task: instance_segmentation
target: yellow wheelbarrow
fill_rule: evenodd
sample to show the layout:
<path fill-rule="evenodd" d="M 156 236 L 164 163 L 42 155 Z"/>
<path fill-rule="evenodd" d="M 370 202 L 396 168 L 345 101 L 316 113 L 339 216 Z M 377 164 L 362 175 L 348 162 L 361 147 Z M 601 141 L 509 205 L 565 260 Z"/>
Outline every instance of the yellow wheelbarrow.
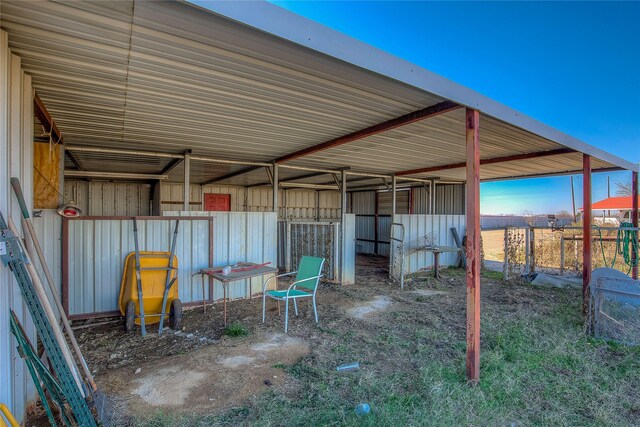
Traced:
<path fill-rule="evenodd" d="M 146 324 L 160 323 L 158 333 L 162 334 L 163 324 L 168 315 L 170 328 L 177 330 L 182 328 L 182 304 L 179 298 L 178 271 L 178 260 L 175 253 L 179 221 L 176 221 L 170 252 L 139 252 L 136 218 L 133 218 L 135 251 L 128 254 L 125 261 L 119 297 L 119 306 L 121 314 L 125 317 L 125 331 L 130 332 L 136 324 L 140 325 L 142 336 L 146 335 Z M 167 306 L 170 310 L 167 316 Z"/>

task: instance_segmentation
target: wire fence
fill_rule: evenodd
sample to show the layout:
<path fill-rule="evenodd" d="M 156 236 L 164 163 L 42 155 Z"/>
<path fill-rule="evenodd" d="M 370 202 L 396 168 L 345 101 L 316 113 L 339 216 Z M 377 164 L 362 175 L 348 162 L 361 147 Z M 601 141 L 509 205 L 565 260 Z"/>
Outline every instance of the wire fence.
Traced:
<path fill-rule="evenodd" d="M 503 253 L 506 253 L 505 267 L 508 275 L 516 275 L 527 274 L 543 271 L 567 274 L 581 274 L 583 265 L 583 231 L 581 226 L 574 226 L 555 229 L 546 227 L 524 227 L 506 228 L 505 235 Z M 638 229 L 631 227 L 599 227 L 593 226 L 591 236 L 591 256 L 593 269 L 604 267 L 614 268 L 628 275 L 631 271 L 632 266 L 639 265 L 640 249 L 637 242 Z"/>

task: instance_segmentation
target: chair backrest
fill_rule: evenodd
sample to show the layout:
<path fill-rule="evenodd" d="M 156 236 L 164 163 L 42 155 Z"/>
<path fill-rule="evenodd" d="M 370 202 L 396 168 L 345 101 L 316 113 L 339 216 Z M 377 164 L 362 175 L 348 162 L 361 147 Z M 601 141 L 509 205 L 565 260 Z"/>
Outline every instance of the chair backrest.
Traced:
<path fill-rule="evenodd" d="M 313 278 L 321 275 L 325 260 L 324 258 L 308 256 L 303 256 L 300 260 L 296 277 L 296 281 L 305 280 L 302 282 L 297 284 L 296 287 L 302 287 L 311 290 L 315 290 L 319 282 L 319 278 Z"/>

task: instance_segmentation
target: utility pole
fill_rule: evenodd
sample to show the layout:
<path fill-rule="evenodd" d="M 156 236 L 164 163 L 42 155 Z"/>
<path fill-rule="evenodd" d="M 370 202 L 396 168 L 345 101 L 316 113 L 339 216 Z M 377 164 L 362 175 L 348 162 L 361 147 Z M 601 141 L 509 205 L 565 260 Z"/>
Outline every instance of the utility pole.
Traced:
<path fill-rule="evenodd" d="M 575 223 L 577 221 L 576 214 L 575 200 L 574 193 L 574 185 L 573 176 L 570 176 L 571 190 L 572 206 L 573 218 Z"/>

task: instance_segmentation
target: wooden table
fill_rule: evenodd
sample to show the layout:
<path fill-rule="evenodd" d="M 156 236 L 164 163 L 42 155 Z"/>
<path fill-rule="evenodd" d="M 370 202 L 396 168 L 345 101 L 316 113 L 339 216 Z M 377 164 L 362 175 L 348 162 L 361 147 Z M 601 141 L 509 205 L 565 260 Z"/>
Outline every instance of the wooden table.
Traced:
<path fill-rule="evenodd" d="M 223 267 L 218 267 L 203 269 L 193 275 L 201 275 L 202 279 L 203 293 L 203 307 L 206 313 L 206 304 L 204 300 L 205 276 L 210 277 L 222 283 L 223 289 L 224 323 L 225 327 L 227 323 L 227 312 L 226 308 L 227 300 L 227 287 L 232 282 L 248 279 L 269 274 L 277 273 L 278 269 L 273 267 L 265 266 L 258 266 L 258 264 L 248 263 L 243 263 L 242 268 L 257 266 L 256 268 L 253 268 L 243 271 L 232 272 L 227 275 L 223 275 L 221 271 Z M 251 299 L 251 293 L 250 284 L 249 285 L 249 295 Z M 210 299 L 214 299 L 212 295 Z"/>
<path fill-rule="evenodd" d="M 461 248 L 449 246 L 438 246 L 436 247 L 422 249 L 428 252 L 432 252 L 434 255 L 434 276 L 436 279 L 440 279 L 439 270 L 439 255 L 444 252 L 450 253 L 451 252 L 459 252 Z"/>

